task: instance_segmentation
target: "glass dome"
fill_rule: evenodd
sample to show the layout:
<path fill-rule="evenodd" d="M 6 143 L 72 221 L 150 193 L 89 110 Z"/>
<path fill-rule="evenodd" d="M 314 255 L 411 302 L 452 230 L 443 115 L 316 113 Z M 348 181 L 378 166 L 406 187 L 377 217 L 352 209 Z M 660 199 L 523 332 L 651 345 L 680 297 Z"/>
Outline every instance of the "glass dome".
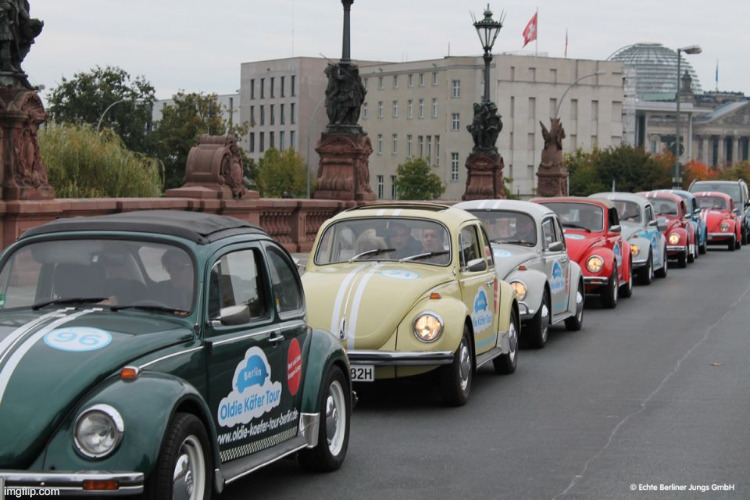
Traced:
<path fill-rule="evenodd" d="M 620 49 L 610 56 L 607 60 L 623 62 L 626 67 L 634 68 L 636 73 L 636 95 L 639 100 L 649 101 L 660 100 L 674 100 L 677 89 L 677 51 L 667 48 L 660 44 L 642 43 L 628 46 Z M 702 93 L 700 83 L 694 70 L 688 61 L 689 57 L 682 54 L 680 68 L 682 75 L 687 70 L 692 79 L 691 89 L 693 93 L 698 94 Z"/>

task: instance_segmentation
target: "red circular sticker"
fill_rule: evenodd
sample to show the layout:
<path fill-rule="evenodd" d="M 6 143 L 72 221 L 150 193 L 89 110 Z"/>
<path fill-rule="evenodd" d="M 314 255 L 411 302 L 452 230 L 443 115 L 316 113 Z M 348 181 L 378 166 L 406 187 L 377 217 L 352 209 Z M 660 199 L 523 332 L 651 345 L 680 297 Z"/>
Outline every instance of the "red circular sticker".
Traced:
<path fill-rule="evenodd" d="M 301 351 L 299 343 L 296 338 L 291 340 L 288 353 L 287 366 L 288 386 L 290 394 L 294 395 L 298 392 L 301 379 L 302 363 Z"/>

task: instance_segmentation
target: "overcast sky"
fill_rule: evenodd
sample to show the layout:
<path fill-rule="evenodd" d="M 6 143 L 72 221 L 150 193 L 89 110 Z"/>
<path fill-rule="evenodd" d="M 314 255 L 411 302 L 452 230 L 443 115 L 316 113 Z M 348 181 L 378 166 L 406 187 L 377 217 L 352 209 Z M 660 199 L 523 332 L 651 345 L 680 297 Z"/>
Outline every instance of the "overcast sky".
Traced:
<path fill-rule="evenodd" d="M 134 77 L 141 75 L 155 87 L 158 99 L 168 99 L 178 91 L 226 94 L 238 91 L 240 84 L 240 63 L 297 56 L 317 57 L 322 54 L 335 61 L 341 58 L 343 10 L 340 0 L 30 0 L 31 16 L 46 23 L 22 66 L 32 84 L 53 88 L 62 81 L 98 66 L 118 66 Z M 538 8 L 538 39 L 523 50 L 564 58 L 566 29 L 568 34 L 568 58 L 605 59 L 620 48 L 636 43 L 660 43 L 672 49 L 698 43 L 704 52 L 686 56 L 696 71 L 703 90 L 715 90 L 717 61 L 719 69 L 718 89 L 724 91 L 738 91 L 750 96 L 750 2 L 746 0 L 716 0 L 712 2 L 693 0 L 540 0 L 536 3 L 517 0 L 489 3 L 496 19 L 504 12 L 504 25 L 495 44 L 494 53 L 522 51 L 523 30 Z M 355 0 L 352 9 L 352 58 L 399 62 L 481 54 L 481 46 L 472 24 L 471 11 L 480 19 L 487 1 L 457 0 Z"/>

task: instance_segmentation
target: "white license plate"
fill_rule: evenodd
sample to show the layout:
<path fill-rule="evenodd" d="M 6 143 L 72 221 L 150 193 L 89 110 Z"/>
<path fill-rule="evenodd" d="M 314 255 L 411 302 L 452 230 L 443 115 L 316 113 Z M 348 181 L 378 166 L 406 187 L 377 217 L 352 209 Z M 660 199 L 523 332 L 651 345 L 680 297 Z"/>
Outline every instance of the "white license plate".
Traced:
<path fill-rule="evenodd" d="M 373 382 L 375 378 L 374 377 L 374 365 L 359 365 L 350 367 L 351 373 L 351 377 L 352 381 L 361 382 Z"/>

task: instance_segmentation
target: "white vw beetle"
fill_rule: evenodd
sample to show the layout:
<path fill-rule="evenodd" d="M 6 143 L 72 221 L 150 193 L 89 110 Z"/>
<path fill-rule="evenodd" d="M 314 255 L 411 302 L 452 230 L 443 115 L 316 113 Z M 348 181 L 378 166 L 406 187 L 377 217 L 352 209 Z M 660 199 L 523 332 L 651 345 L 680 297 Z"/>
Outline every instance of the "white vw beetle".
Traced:
<path fill-rule="evenodd" d="M 569 330 L 578 330 L 582 327 L 584 300 L 584 285 L 580 266 L 568 257 L 563 231 L 557 215 L 547 207 L 532 202 L 513 200 L 473 200 L 453 205 L 479 217 L 487 227 L 496 264 L 496 271 L 499 278 L 511 284 L 519 302 L 521 319 L 523 323 L 520 340 L 525 347 L 542 348 L 546 344 L 549 326 L 563 322 Z"/>

